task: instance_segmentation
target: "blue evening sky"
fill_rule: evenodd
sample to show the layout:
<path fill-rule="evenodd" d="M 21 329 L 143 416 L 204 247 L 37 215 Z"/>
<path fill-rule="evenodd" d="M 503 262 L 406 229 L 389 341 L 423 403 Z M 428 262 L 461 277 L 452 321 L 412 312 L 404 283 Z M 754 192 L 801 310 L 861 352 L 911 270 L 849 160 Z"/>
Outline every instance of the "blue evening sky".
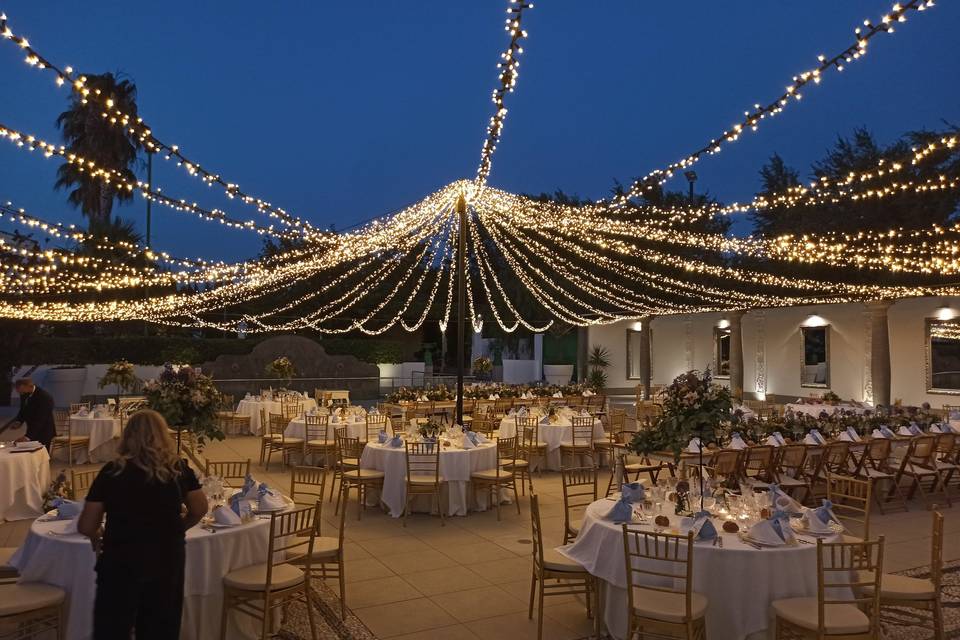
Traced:
<path fill-rule="evenodd" d="M 13 28 L 53 61 L 87 72 L 123 71 L 137 82 L 141 113 L 159 137 L 247 190 L 319 225 L 343 228 L 411 203 L 453 179 L 473 176 L 489 115 L 499 53 L 506 44 L 504 1 L 495 0 L 331 2 L 167 1 L 150 3 L 11 0 L 1 5 Z M 811 67 L 819 53 L 832 54 L 852 41 L 852 30 L 865 18 L 878 19 L 892 4 L 884 0 L 809 0 L 805 2 L 611 1 L 539 0 L 524 21 L 529 34 L 502 141 L 494 160 L 490 184 L 516 192 L 565 191 L 592 198 L 606 196 L 614 178 L 625 181 L 685 155 L 739 119 L 746 108 L 779 95 L 793 74 Z M 960 5 L 947 1 L 874 39 L 867 57 L 805 92 L 802 102 L 697 167 L 699 186 L 724 200 L 748 199 L 758 186 L 757 170 L 774 150 L 805 173 L 839 134 L 865 124 L 885 142 L 912 128 L 938 128 L 943 118 L 960 123 L 959 47 Z M 52 76 L 27 67 L 18 48 L 0 42 L 0 122 L 60 142 L 53 121 L 67 103 L 67 90 L 54 87 Z M 0 197 L 50 220 L 80 221 L 60 192 L 51 191 L 57 161 L 0 144 Z M 252 256 L 260 245 L 257 237 L 155 206 L 153 246 L 178 254 L 232 259 Z M 155 165 L 154 181 L 168 193 L 248 219 L 258 214 L 171 166 Z M 119 212 L 143 224 L 144 203 L 139 199 Z M 681 177 L 670 188 L 687 187 Z"/>

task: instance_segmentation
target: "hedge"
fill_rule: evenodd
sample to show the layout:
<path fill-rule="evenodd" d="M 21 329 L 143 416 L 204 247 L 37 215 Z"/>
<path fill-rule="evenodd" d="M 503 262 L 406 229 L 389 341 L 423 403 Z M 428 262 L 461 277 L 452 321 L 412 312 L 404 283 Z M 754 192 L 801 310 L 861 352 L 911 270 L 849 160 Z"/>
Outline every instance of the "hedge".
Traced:
<path fill-rule="evenodd" d="M 71 365 L 103 364 L 125 359 L 135 364 L 148 365 L 160 365 L 166 362 L 184 362 L 199 363 L 211 361 L 221 354 L 248 354 L 261 339 L 256 338 L 244 340 L 232 339 L 149 336 L 124 336 L 118 337 L 63 338 L 53 337 L 38 337 L 33 339 L 25 351 L 23 364 L 38 364 L 51 363 Z M 362 361 L 373 363 L 397 363 L 412 359 L 415 351 L 421 347 L 418 341 L 351 338 L 331 338 L 317 341 L 329 355 L 353 355 Z"/>

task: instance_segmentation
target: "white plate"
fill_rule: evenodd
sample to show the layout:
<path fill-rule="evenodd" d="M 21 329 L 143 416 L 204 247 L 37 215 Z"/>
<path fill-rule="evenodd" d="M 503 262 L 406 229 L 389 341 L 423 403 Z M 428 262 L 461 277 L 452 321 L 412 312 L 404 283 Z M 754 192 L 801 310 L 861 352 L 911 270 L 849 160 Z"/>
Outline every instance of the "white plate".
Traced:
<path fill-rule="evenodd" d="M 209 522 L 209 526 L 215 529 L 220 529 L 233 528 L 241 525 L 244 523 L 229 524 L 213 522 Z"/>

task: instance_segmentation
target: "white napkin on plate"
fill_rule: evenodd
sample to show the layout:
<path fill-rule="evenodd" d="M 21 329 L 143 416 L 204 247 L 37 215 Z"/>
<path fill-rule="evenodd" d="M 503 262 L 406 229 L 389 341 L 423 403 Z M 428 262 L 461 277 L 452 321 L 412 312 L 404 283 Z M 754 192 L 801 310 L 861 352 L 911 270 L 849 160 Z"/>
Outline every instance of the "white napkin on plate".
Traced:
<path fill-rule="evenodd" d="M 698 453 L 700 450 L 700 439 L 697 437 L 695 437 L 690 440 L 688 447 L 688 451 L 694 453 Z"/>
<path fill-rule="evenodd" d="M 232 526 L 241 524 L 241 519 L 231 508 L 224 506 L 219 506 L 214 509 L 213 513 L 214 521 L 218 524 Z"/>
<path fill-rule="evenodd" d="M 811 533 L 820 534 L 829 534 L 834 532 L 832 528 L 820 518 L 816 515 L 813 509 L 806 509 L 801 517 L 801 521 L 806 529 Z"/>
<path fill-rule="evenodd" d="M 909 437 L 913 435 L 909 428 L 906 426 L 902 426 L 898 428 L 897 433 L 898 435 L 905 436 Z"/>
<path fill-rule="evenodd" d="M 808 433 L 804 439 L 804 444 L 816 446 L 821 445 L 812 434 Z"/>
<path fill-rule="evenodd" d="M 785 540 L 774 528 L 771 520 L 764 519 L 756 523 L 748 530 L 747 537 L 761 545 L 770 546 L 781 546 L 786 544 Z"/>
<path fill-rule="evenodd" d="M 466 433 L 462 437 L 461 448 L 467 450 L 477 447 Z"/>
<path fill-rule="evenodd" d="M 258 509 L 262 511 L 275 510 L 286 508 L 287 503 L 280 494 L 268 488 L 266 484 L 261 484 L 259 490 L 258 505 Z"/>
<path fill-rule="evenodd" d="M 556 392 L 551 396 L 554 398 L 562 398 L 563 396 L 560 392 Z"/>
<path fill-rule="evenodd" d="M 731 438 L 728 448 L 737 450 L 741 450 L 747 448 L 747 444 L 743 440 L 739 434 L 740 433 L 734 433 Z"/>

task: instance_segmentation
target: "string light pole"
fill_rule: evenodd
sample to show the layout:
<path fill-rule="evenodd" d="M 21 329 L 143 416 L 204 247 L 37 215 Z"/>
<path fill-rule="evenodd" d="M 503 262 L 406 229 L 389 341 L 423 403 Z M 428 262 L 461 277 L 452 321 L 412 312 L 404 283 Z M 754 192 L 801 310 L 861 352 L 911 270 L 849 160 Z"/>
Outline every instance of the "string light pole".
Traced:
<path fill-rule="evenodd" d="M 462 192 L 458 197 L 455 208 L 458 218 L 457 275 L 457 377 L 456 424 L 463 426 L 463 402 L 464 392 L 463 388 L 464 372 L 464 343 L 465 289 L 467 214 L 467 202 Z"/>

